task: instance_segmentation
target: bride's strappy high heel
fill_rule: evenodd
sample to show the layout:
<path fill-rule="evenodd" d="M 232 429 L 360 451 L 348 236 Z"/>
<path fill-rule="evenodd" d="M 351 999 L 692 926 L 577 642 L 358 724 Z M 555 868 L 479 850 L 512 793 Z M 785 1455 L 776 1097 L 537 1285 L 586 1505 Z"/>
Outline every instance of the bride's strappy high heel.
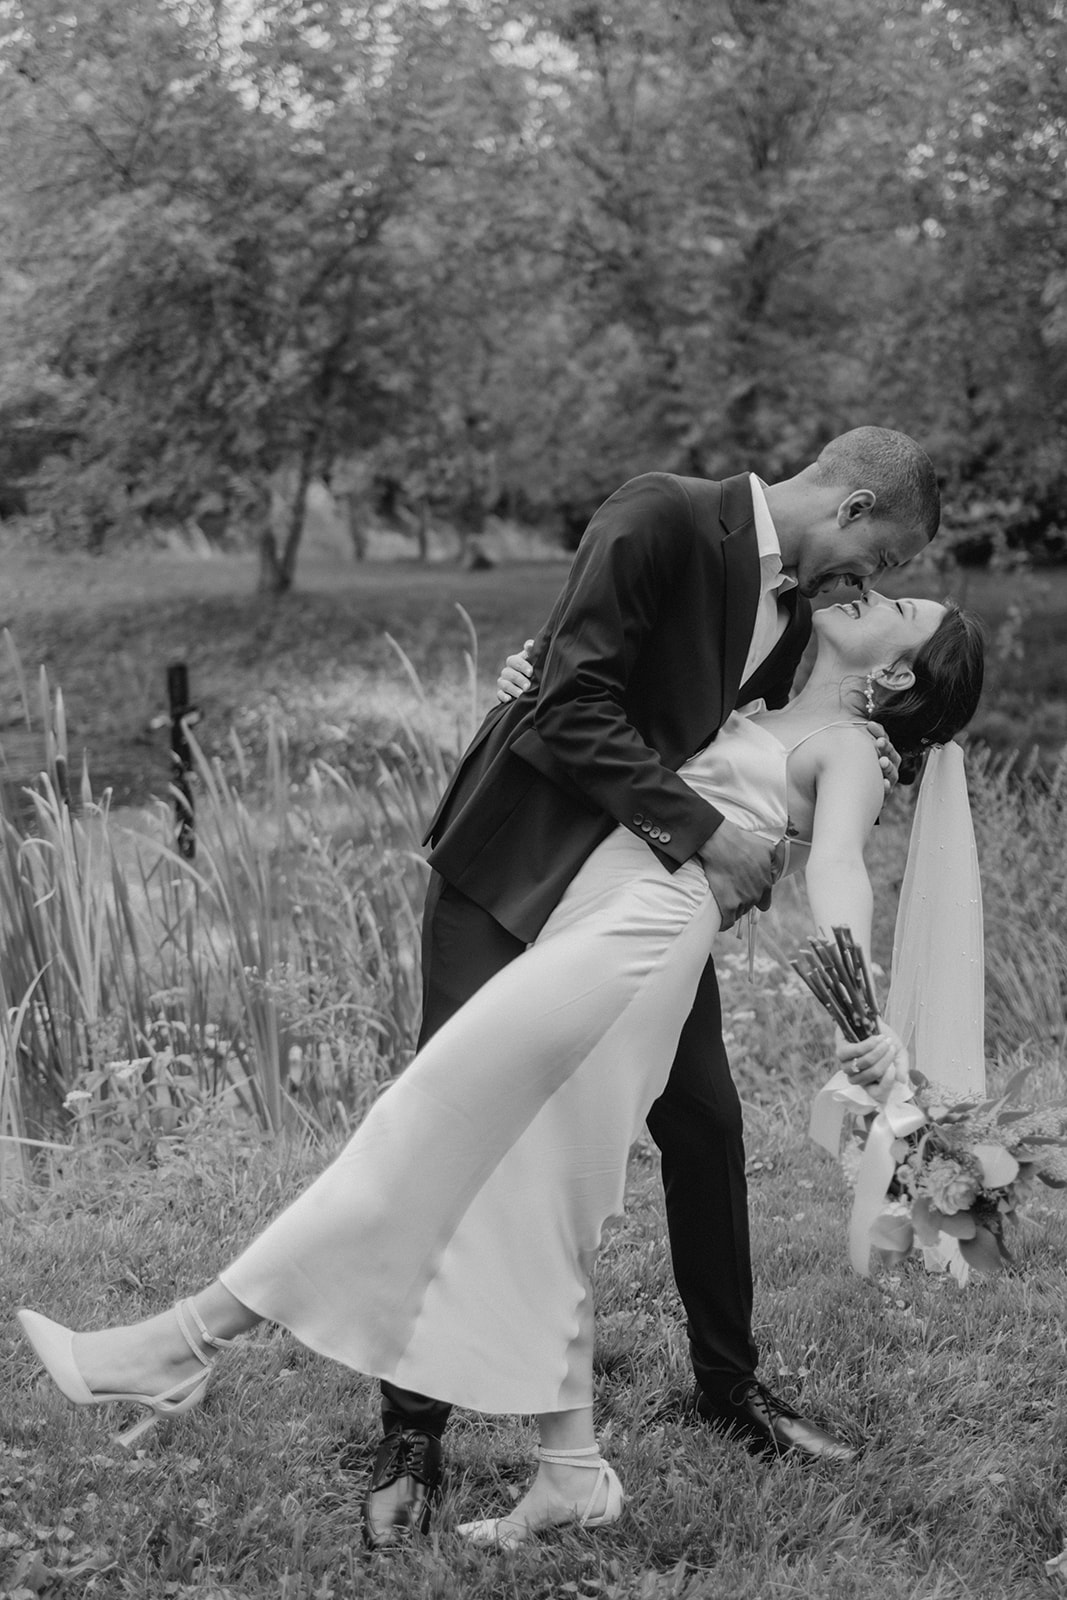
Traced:
<path fill-rule="evenodd" d="M 178 1326 L 185 1341 L 203 1369 L 155 1396 L 129 1392 L 93 1392 L 86 1384 L 73 1356 L 73 1331 L 31 1310 L 19 1310 L 17 1316 L 22 1332 L 50 1377 L 67 1399 L 79 1406 L 121 1404 L 135 1405 L 146 1409 L 147 1415 L 114 1436 L 117 1443 L 128 1449 L 160 1420 L 192 1410 L 202 1402 L 207 1389 L 213 1357 L 204 1353 L 202 1344 L 220 1350 L 232 1344 L 234 1340 L 218 1338 L 209 1332 L 192 1301 L 187 1300 L 174 1306 Z M 186 1313 L 196 1325 L 196 1335 L 190 1328 Z"/>
<path fill-rule="evenodd" d="M 623 1512 L 624 1495 L 618 1476 L 602 1457 L 596 1444 L 576 1450 L 552 1450 L 538 1448 L 537 1459 L 551 1465 L 587 1468 L 597 1473 L 585 1508 L 535 1525 L 512 1523 L 508 1518 L 486 1519 L 460 1525 L 456 1532 L 473 1543 L 507 1549 L 514 1548 L 540 1533 L 573 1525 L 583 1529 L 599 1528 L 617 1521 Z M 593 1511 L 604 1490 L 604 1501 L 601 1511 Z"/>

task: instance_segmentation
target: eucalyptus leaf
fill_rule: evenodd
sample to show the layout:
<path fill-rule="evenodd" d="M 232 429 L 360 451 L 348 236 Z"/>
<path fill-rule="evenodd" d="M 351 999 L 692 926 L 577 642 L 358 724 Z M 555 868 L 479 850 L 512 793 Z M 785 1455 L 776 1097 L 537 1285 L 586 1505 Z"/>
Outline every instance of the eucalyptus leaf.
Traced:
<path fill-rule="evenodd" d="M 873 1248 L 906 1255 L 913 1248 L 915 1231 L 910 1219 L 903 1214 L 883 1213 L 876 1218 L 870 1229 L 870 1241 Z"/>
<path fill-rule="evenodd" d="M 973 1238 L 961 1239 L 960 1250 L 965 1260 L 972 1269 L 987 1273 L 996 1273 L 1004 1270 L 1004 1261 L 996 1237 L 987 1229 L 978 1227 Z"/>
<path fill-rule="evenodd" d="M 994 1143 L 984 1143 L 973 1146 L 972 1153 L 981 1166 L 984 1183 L 991 1188 L 1005 1187 L 1013 1182 L 1019 1171 L 1019 1163 L 1002 1145 Z"/>

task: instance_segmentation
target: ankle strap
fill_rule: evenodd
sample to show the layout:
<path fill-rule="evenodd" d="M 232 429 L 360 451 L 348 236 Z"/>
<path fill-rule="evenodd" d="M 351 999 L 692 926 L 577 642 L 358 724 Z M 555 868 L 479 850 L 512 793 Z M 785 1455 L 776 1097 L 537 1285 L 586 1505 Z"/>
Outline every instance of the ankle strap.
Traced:
<path fill-rule="evenodd" d="M 593 1445 L 572 1450 L 550 1450 L 540 1446 L 537 1451 L 537 1458 L 542 1462 L 564 1466 L 572 1466 L 598 1468 L 602 1461 L 599 1445 Z"/>
<path fill-rule="evenodd" d="M 200 1344 L 205 1344 L 212 1348 L 223 1349 L 231 1345 L 235 1341 L 214 1336 L 210 1333 L 192 1300 L 188 1299 L 175 1305 L 175 1312 L 179 1328 L 186 1342 L 191 1350 L 204 1366 L 211 1366 L 211 1358 L 204 1353 Z M 186 1311 L 196 1325 L 199 1336 L 199 1341 L 193 1334 L 186 1319 Z"/>

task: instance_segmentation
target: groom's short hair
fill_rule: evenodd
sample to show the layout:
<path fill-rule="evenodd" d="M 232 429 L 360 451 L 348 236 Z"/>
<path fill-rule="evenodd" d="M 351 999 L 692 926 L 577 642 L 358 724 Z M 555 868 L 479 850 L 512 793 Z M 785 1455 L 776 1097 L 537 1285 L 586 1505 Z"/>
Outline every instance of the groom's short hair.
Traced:
<path fill-rule="evenodd" d="M 919 528 L 929 542 L 934 536 L 940 523 L 940 497 L 933 465 L 924 450 L 908 435 L 880 427 L 862 426 L 835 437 L 823 449 L 815 462 L 815 478 L 818 483 L 838 485 L 850 491 L 862 488 L 870 489 L 876 496 L 872 516 Z"/>

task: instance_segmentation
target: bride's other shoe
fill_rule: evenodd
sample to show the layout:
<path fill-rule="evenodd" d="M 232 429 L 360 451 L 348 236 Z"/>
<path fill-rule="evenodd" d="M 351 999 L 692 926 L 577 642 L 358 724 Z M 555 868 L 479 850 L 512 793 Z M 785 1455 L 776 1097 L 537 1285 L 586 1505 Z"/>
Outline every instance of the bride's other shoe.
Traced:
<path fill-rule="evenodd" d="M 578 1467 L 594 1471 L 596 1475 L 583 1509 L 576 1506 L 549 1513 L 535 1523 L 516 1521 L 511 1518 L 486 1519 L 459 1525 L 457 1532 L 472 1543 L 504 1549 L 514 1549 L 536 1535 L 554 1528 L 574 1525 L 583 1529 L 595 1529 L 618 1521 L 625 1503 L 622 1486 L 615 1472 L 602 1458 L 597 1445 L 573 1451 L 555 1451 L 539 1448 L 537 1454 L 539 1462 L 570 1468 Z"/>
<path fill-rule="evenodd" d="M 76 1363 L 73 1352 L 73 1331 L 31 1310 L 18 1310 L 17 1317 L 23 1334 L 48 1374 L 66 1398 L 77 1406 L 129 1404 L 144 1408 L 148 1414 L 115 1436 L 116 1443 L 129 1448 L 162 1418 L 174 1416 L 191 1410 L 202 1402 L 207 1389 L 213 1357 L 205 1353 L 202 1345 L 220 1350 L 234 1342 L 210 1335 L 191 1299 L 177 1304 L 174 1309 L 181 1335 L 201 1366 L 200 1370 L 156 1395 L 122 1391 L 95 1392 L 88 1387 Z M 189 1326 L 189 1317 L 196 1325 L 196 1334 Z"/>

